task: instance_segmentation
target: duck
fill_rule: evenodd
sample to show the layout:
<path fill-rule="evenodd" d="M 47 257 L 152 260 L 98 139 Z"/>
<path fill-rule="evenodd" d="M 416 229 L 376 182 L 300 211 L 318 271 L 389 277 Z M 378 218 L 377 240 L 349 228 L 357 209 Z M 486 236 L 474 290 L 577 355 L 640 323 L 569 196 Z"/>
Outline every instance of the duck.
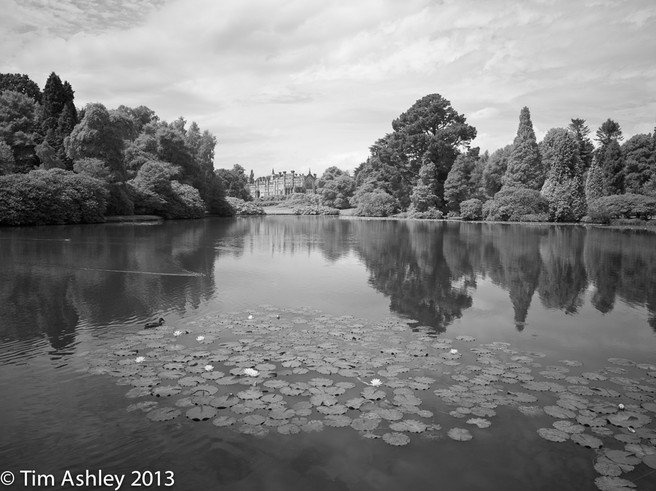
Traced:
<path fill-rule="evenodd" d="M 164 324 L 165 320 L 163 318 L 159 318 L 159 320 L 155 322 L 150 322 L 145 324 L 145 329 L 155 328 L 160 326 Z"/>

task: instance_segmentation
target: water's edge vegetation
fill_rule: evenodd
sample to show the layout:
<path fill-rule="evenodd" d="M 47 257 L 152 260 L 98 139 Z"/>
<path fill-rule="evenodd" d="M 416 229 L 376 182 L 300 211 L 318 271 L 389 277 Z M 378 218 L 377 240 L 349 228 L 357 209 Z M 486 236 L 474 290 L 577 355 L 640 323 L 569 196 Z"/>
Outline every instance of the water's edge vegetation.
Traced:
<path fill-rule="evenodd" d="M 25 225 L 103 222 L 107 216 L 153 214 L 165 218 L 200 218 L 208 214 L 227 216 L 238 214 L 264 214 L 263 206 L 284 202 L 296 214 L 333 215 L 352 207 L 355 215 L 379 217 L 391 216 L 426 219 L 455 218 L 493 221 L 610 223 L 614 220 L 648 220 L 656 216 L 656 132 L 634 135 L 625 142 L 619 123 L 609 119 L 596 130 L 596 148 L 584 119 L 572 118 L 566 128 L 551 128 L 538 143 L 528 107 L 521 108 L 517 133 L 513 143 L 491 153 L 470 145 L 478 131 L 439 94 L 425 95 L 392 122 L 392 131 L 371 145 L 369 157 L 352 172 L 332 166 L 318 180 L 315 193 L 252 198 L 249 187 L 256 177 L 237 164 L 231 169 L 214 169 L 215 136 L 181 117 L 170 123 L 162 120 L 147 106 L 107 109 L 101 102 L 76 109 L 72 86 L 52 72 L 43 90 L 25 74 L 0 74 L 0 225 Z"/>

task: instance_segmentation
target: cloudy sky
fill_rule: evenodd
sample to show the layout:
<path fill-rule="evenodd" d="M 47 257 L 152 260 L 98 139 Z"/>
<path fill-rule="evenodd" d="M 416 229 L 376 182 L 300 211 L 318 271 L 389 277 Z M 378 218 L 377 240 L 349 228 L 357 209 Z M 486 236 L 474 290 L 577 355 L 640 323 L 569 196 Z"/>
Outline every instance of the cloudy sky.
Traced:
<path fill-rule="evenodd" d="M 656 124 L 656 5 L 653 0 L 356 0 L 0 0 L 0 73 L 25 73 L 42 87 L 52 70 L 74 87 L 77 106 L 99 101 L 108 107 L 146 105 L 168 122 L 181 115 L 213 133 L 218 140 L 214 167 L 232 167 L 236 162 L 259 176 L 274 169 L 321 172 L 331 164 L 351 170 L 366 158 L 370 144 L 391 130 L 391 121 L 425 94 L 440 93 L 479 130 L 474 145 L 492 151 L 513 141 L 521 107 L 529 106 L 538 139 L 551 127 L 566 126 L 573 117 L 585 118 L 593 132 L 609 116 L 620 123 L 626 136 L 651 132 Z"/>

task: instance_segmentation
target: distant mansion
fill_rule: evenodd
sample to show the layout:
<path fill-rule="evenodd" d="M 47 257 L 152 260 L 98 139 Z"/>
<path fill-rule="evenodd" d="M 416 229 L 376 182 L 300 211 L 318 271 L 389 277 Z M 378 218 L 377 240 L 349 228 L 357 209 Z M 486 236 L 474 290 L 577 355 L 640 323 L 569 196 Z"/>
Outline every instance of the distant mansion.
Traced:
<path fill-rule="evenodd" d="M 316 193 L 316 183 L 317 179 L 316 175 L 310 172 L 306 175 L 296 174 L 294 170 L 289 173 L 286 171 L 276 173 L 272 168 L 271 175 L 255 178 L 251 169 L 249 184 L 251 196 L 254 198 L 260 198 L 270 196 L 276 196 L 287 195 L 295 193 Z"/>

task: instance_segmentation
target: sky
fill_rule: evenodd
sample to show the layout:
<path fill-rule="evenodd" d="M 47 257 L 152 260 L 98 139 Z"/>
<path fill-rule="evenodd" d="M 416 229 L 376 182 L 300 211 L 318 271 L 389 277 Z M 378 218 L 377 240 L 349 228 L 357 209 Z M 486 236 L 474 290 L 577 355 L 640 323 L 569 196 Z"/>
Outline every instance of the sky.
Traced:
<path fill-rule="evenodd" d="M 552 127 L 566 127 L 571 118 L 584 118 L 593 133 L 609 117 L 620 124 L 626 138 L 638 133 L 650 133 L 656 125 L 656 8 L 655 0 L 354 0 L 0 0 L 0 73 L 25 73 L 42 88 L 53 71 L 73 86 L 77 107 L 98 101 L 108 108 L 146 105 L 168 122 L 181 116 L 216 135 L 215 168 L 231 168 L 236 163 L 259 176 L 284 170 L 320 174 L 330 165 L 351 171 L 367 158 L 371 144 L 392 131 L 391 122 L 424 95 L 439 93 L 479 131 L 472 145 L 491 152 L 513 142 L 522 106 L 529 107 L 538 140 Z"/>

